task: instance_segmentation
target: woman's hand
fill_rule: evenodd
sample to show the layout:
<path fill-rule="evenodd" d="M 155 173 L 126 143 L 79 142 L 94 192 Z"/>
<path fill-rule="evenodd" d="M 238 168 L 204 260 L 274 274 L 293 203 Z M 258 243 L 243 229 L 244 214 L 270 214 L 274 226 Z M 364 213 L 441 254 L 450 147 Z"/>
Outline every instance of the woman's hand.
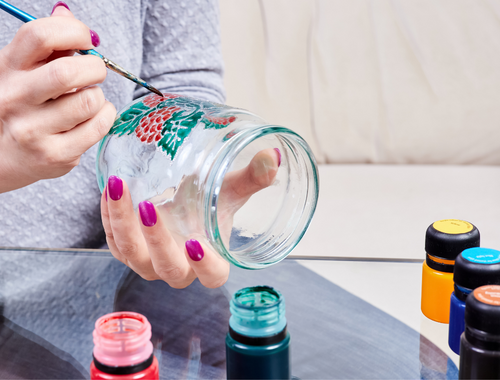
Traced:
<path fill-rule="evenodd" d="M 0 51 L 0 193 L 23 187 L 42 179 L 58 177 L 67 173 L 78 164 L 82 154 L 105 136 L 112 124 L 116 114 L 114 106 L 105 100 L 102 90 L 94 85 L 103 82 L 106 76 L 106 69 L 102 60 L 93 56 L 73 56 L 74 49 L 91 49 L 100 43 L 97 34 L 75 18 L 65 5 L 58 3 L 51 17 L 31 21 L 20 28 L 12 42 Z"/>
<path fill-rule="evenodd" d="M 229 263 L 208 246 L 193 239 L 187 241 L 183 244 L 178 244 L 162 220 L 155 206 L 150 201 L 144 201 L 139 204 L 139 218 L 135 215 L 129 190 L 125 182 L 116 176 L 111 176 L 101 199 L 101 212 L 108 245 L 113 256 L 128 266 L 146 280 L 162 279 L 174 288 L 185 288 L 197 277 L 204 286 L 211 288 L 222 286 L 227 280 L 229 273 Z M 228 241 L 232 227 L 234 214 L 243 206 L 254 193 L 271 185 L 274 181 L 281 162 L 281 152 L 277 149 L 267 149 L 257 153 L 246 168 L 228 173 L 224 180 L 219 197 L 218 208 L 218 221 L 223 239 Z"/>

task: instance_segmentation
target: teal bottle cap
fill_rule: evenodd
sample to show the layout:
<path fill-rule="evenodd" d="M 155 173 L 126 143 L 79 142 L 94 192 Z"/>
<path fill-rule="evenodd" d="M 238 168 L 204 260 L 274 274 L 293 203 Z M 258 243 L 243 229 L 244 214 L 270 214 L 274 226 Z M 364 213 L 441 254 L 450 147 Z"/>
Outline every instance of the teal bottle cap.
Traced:
<path fill-rule="evenodd" d="M 494 249 L 478 247 L 474 247 L 476 248 L 471 248 L 467 249 L 462 252 L 462 257 L 468 261 L 475 263 L 482 264 L 495 264 L 500 263 L 500 251 Z"/>
<path fill-rule="evenodd" d="M 488 248 L 477 247 L 464 250 L 456 259 L 454 270 L 454 281 L 457 286 L 472 290 L 484 285 L 500 285 L 500 251 Z"/>

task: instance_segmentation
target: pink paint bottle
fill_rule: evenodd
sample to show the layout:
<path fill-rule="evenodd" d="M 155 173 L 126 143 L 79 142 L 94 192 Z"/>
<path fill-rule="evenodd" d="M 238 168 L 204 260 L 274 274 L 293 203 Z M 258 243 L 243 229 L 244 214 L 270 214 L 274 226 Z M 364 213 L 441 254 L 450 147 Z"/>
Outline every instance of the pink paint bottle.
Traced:
<path fill-rule="evenodd" d="M 151 325 L 143 315 L 131 312 L 116 312 L 105 315 L 96 321 L 93 337 L 94 342 L 93 361 L 90 367 L 90 376 L 92 380 L 96 379 L 117 380 L 148 379 L 159 380 L 158 362 L 153 353 L 153 346 L 151 342 Z"/>

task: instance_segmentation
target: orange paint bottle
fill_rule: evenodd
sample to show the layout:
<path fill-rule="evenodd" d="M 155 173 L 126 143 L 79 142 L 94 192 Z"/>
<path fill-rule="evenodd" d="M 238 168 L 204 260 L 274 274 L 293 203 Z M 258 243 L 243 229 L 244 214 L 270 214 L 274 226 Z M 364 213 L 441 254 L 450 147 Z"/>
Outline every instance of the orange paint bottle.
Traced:
<path fill-rule="evenodd" d="M 426 260 L 423 265 L 422 280 L 421 309 L 424 315 L 428 318 L 437 322 L 445 323 L 449 323 L 450 301 L 451 295 L 454 289 L 453 274 L 455 259 L 462 251 L 468 248 L 477 247 L 480 245 L 480 237 L 479 230 L 472 224 L 465 221 L 454 219 L 447 219 L 438 221 L 429 226 L 426 232 L 425 248 L 426 252 Z"/>

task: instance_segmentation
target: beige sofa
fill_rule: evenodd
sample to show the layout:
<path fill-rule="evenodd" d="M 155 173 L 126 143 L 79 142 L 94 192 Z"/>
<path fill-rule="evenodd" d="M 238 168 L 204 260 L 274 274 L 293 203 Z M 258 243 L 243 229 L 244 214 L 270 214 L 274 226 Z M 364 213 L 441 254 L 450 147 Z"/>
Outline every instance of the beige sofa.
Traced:
<path fill-rule="evenodd" d="M 308 232 L 295 251 L 296 255 L 412 258 L 424 259 L 424 231 L 435 219 L 460 218 L 474 223 L 482 233 L 482 246 L 500 249 L 500 2 L 491 0 L 422 0 L 418 1 L 396 0 L 237 0 L 220 0 L 222 45 L 226 68 L 227 104 L 251 110 L 271 123 L 286 126 L 301 134 L 312 147 L 320 165 L 321 183 L 320 198 L 316 215 Z"/>

